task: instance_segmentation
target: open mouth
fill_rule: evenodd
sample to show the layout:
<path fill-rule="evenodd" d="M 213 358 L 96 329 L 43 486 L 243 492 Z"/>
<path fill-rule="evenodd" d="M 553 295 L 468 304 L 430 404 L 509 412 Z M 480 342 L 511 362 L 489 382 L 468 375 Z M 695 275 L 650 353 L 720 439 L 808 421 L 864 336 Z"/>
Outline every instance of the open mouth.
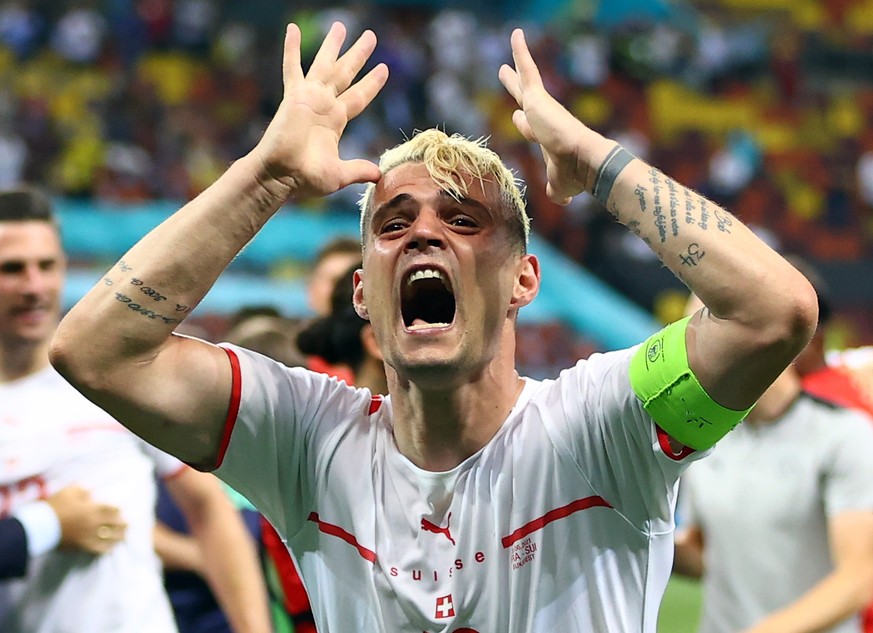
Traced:
<path fill-rule="evenodd" d="M 407 277 L 401 292 L 401 314 L 405 327 L 411 331 L 423 329 L 448 327 L 454 322 L 456 303 L 452 289 L 446 275 L 442 271 L 432 268 L 416 269 Z"/>

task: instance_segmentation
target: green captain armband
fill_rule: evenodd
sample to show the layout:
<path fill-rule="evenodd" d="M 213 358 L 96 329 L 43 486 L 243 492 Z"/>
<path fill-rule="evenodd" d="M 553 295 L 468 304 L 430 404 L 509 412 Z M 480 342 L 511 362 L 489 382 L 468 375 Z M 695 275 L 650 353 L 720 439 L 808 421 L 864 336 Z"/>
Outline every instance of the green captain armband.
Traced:
<path fill-rule="evenodd" d="M 677 441 L 688 447 L 698 450 L 708 449 L 735 427 L 751 410 L 738 411 L 726 408 L 713 401 L 700 384 L 688 363 L 685 335 L 690 316 L 669 325 L 649 338 L 636 350 L 631 360 L 629 374 L 631 386 L 645 409 L 660 428 Z"/>

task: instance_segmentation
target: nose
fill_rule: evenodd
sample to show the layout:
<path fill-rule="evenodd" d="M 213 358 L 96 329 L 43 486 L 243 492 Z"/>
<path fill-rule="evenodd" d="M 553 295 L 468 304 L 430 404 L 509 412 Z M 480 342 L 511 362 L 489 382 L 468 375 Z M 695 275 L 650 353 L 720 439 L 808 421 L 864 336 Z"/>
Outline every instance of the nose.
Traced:
<path fill-rule="evenodd" d="M 444 227 L 442 221 L 438 214 L 433 209 L 427 208 L 422 208 L 417 215 L 410 228 L 407 235 L 406 249 L 423 251 L 429 248 L 443 248 L 445 244 L 444 233 L 443 235 Z"/>
<path fill-rule="evenodd" d="M 51 276 L 50 272 L 43 270 L 37 265 L 29 266 L 23 268 L 21 280 L 24 294 L 35 295 L 44 292 L 50 285 L 49 281 Z"/>

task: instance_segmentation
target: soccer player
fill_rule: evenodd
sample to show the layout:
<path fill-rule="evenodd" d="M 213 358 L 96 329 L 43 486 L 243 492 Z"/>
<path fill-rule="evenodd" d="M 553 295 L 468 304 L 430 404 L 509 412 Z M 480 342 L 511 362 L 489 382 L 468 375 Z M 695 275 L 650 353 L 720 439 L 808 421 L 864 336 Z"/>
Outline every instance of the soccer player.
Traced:
<path fill-rule="evenodd" d="M 36 547 L 30 541 L 24 576 L 0 583 L 0 629 L 6 633 L 46 633 L 64 630 L 98 633 L 173 631 L 177 630 L 162 584 L 161 567 L 153 546 L 155 475 L 165 478 L 203 548 L 207 549 L 206 572 L 226 596 L 239 630 L 267 632 L 270 628 L 264 585 L 254 547 L 214 477 L 196 471 L 142 441 L 71 387 L 49 364 L 47 350 L 58 320 L 65 265 L 58 228 L 47 196 L 33 189 L 0 191 L 0 501 L 0 516 L 9 518 L 31 510 L 43 498 L 51 504 L 74 485 L 97 503 L 93 517 L 79 524 L 80 533 L 62 546 L 84 541 L 86 547 Z M 57 507 L 63 530 L 66 510 Z"/>
<path fill-rule="evenodd" d="M 518 183 L 497 155 L 479 143 L 431 129 L 384 153 L 379 163 L 338 157 L 338 141 L 344 129 L 376 96 L 389 75 L 381 63 L 356 80 L 377 42 L 369 30 L 341 55 L 345 27 L 333 24 L 307 72 L 300 65 L 300 30 L 291 24 L 286 32 L 283 100 L 260 142 L 206 190 L 134 246 L 63 320 L 52 346 L 53 363 L 73 384 L 143 437 L 192 464 L 214 471 L 253 502 L 287 538 L 307 585 L 319 629 L 343 631 L 549 631 L 652 632 L 671 566 L 674 492 L 683 468 L 731 429 L 809 340 L 816 323 L 816 296 L 806 279 L 730 214 L 639 160 L 577 120 L 546 91 L 520 29 L 511 35 L 514 66 L 501 67 L 499 78 L 519 107 L 512 119 L 523 136 L 543 149 L 550 198 L 561 203 L 587 191 L 648 244 L 708 307 L 631 349 L 595 355 L 546 382 L 519 377 L 514 358 L 517 314 L 538 295 L 540 263 L 527 249 L 528 221 Z M 386 365 L 389 395 L 383 398 L 300 368 L 289 369 L 245 350 L 172 335 L 173 329 L 203 297 L 226 266 L 286 201 L 328 194 L 354 182 L 371 182 L 362 201 L 362 269 L 355 274 L 354 306 L 370 322 Z"/>

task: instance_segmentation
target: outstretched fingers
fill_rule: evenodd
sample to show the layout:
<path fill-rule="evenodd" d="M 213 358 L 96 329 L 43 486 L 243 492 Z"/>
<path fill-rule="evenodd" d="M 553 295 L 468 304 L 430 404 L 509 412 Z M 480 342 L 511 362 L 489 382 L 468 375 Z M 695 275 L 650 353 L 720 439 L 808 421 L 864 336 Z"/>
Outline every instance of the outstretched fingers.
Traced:
<path fill-rule="evenodd" d="M 302 80 L 304 76 L 301 59 L 301 33 L 299 27 L 292 23 L 287 26 L 284 44 L 283 61 L 283 81 L 286 86 L 295 81 Z"/>
<path fill-rule="evenodd" d="M 518 84 L 525 90 L 534 88 L 537 89 L 544 89 L 542 79 L 537 66 L 531 54 L 526 42 L 522 29 L 515 29 L 511 36 L 511 46 L 513 59 L 515 66 L 515 70 L 519 79 Z"/>
<path fill-rule="evenodd" d="M 518 74 L 509 66 L 504 64 L 499 68 L 498 77 L 501 83 L 518 105 L 522 104 L 523 95 Z"/>
<path fill-rule="evenodd" d="M 387 81 L 389 74 L 387 64 L 380 63 L 356 83 L 344 91 L 338 98 L 345 106 L 348 119 L 350 120 L 358 116 L 373 100 L 380 91 Z"/>
<path fill-rule="evenodd" d="M 336 62 L 331 79 L 339 94 L 349 87 L 363 68 L 375 49 L 377 41 L 375 34 L 370 30 L 365 30 L 349 49 Z"/>
<path fill-rule="evenodd" d="M 335 67 L 341 48 L 346 36 L 346 28 L 341 22 L 334 22 L 331 26 L 314 58 L 307 74 L 308 78 L 314 79 L 332 85 L 335 72 Z"/>

